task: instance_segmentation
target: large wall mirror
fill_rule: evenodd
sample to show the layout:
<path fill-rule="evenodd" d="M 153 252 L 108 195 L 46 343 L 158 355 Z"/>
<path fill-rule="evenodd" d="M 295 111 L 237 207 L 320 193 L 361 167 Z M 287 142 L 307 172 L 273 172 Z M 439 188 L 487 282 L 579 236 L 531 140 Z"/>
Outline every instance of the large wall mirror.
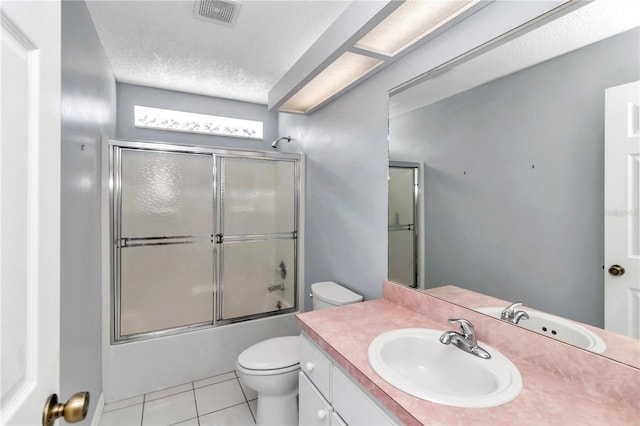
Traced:
<path fill-rule="evenodd" d="M 419 163 L 422 171 L 419 181 L 421 228 L 417 288 L 474 309 L 520 301 L 527 307 L 581 323 L 586 329 L 610 336 L 612 331 L 638 339 L 640 331 L 640 221 L 639 217 L 640 183 L 640 111 L 637 99 L 640 86 L 626 86 L 631 100 L 617 100 L 628 122 L 625 144 L 629 149 L 616 173 L 624 169 L 624 181 L 617 190 L 630 203 L 622 209 L 605 208 L 605 109 L 605 89 L 640 81 L 640 9 L 631 2 L 594 1 L 550 21 L 520 33 L 465 60 L 426 73 L 390 94 L 389 161 Z M 627 338 L 622 343 L 593 351 L 640 368 L 640 341 Z M 611 219 L 626 223 L 628 236 L 613 242 L 627 257 L 605 260 L 605 221 Z M 624 280 L 626 284 L 614 300 L 608 290 Z M 624 330 L 611 323 L 611 314 L 626 322 Z M 625 276 L 607 270 L 618 263 L 625 268 Z M 401 255 L 398 248 L 389 251 L 395 262 Z M 390 204 L 390 226 L 398 222 Z"/>

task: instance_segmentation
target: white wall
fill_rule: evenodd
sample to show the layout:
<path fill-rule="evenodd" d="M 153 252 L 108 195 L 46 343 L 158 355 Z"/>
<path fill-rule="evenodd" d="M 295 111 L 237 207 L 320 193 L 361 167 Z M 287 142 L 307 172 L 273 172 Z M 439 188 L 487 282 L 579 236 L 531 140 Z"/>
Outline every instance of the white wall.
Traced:
<path fill-rule="evenodd" d="M 409 54 L 327 105 L 307 116 L 280 113 L 278 125 L 280 134 L 290 134 L 294 139 L 291 144 L 283 144 L 283 150 L 306 152 L 307 157 L 306 242 L 305 307 L 310 308 L 309 287 L 312 282 L 331 280 L 341 283 L 369 299 L 381 297 L 381 283 L 387 276 L 387 178 L 388 156 L 388 90 L 468 51 L 557 6 L 559 2 L 494 2 L 443 34 Z"/>
<path fill-rule="evenodd" d="M 87 418 L 82 424 L 88 424 L 92 418 L 102 390 L 101 359 L 101 284 L 100 212 L 101 204 L 100 191 L 101 135 L 115 135 L 116 117 L 116 98 L 115 80 L 109 63 L 84 2 L 63 1 L 61 6 L 62 20 L 61 129 L 61 260 L 60 397 L 64 401 L 77 391 L 90 391 L 91 404 Z"/>

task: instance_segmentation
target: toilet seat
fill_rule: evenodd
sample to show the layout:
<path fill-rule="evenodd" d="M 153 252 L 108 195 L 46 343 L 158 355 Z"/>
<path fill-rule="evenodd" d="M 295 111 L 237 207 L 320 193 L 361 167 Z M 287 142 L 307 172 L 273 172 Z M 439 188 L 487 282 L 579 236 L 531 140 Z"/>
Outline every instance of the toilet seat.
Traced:
<path fill-rule="evenodd" d="M 264 375 L 281 374 L 299 369 L 300 351 L 299 336 L 288 336 L 269 339 L 260 342 L 244 350 L 238 357 L 237 362 L 237 366 L 239 370 L 244 370 L 245 374 L 260 375 Z"/>

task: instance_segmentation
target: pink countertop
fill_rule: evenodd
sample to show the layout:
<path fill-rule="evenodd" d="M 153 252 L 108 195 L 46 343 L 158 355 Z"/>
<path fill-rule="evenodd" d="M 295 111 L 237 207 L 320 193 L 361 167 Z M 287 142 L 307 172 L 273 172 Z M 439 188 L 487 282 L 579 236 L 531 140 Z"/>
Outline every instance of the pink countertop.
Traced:
<path fill-rule="evenodd" d="M 509 351 L 509 345 L 496 345 L 495 330 L 482 334 L 483 321 L 490 321 L 486 328 L 497 328 L 500 338 L 511 340 L 510 345 L 526 348 L 531 342 L 516 343 L 517 339 L 528 339 L 514 327 L 501 328 L 499 322 L 472 311 L 465 316 L 475 324 L 480 339 L 507 355 L 520 371 L 524 383 L 522 393 L 514 400 L 501 406 L 488 408 L 460 408 L 441 405 L 422 400 L 405 393 L 390 385 L 374 372 L 367 361 L 367 349 L 372 340 L 381 333 L 395 329 L 416 327 L 449 330 L 449 326 L 441 320 L 444 311 L 451 311 L 451 316 L 458 316 L 462 308 L 414 291 L 409 292 L 385 282 L 385 298 L 331 309 L 298 314 L 302 329 L 340 365 L 368 390 L 383 405 L 407 425 L 430 424 L 473 425 L 489 424 L 530 425 L 552 424 L 565 425 L 573 424 L 590 425 L 637 424 L 640 418 L 640 371 L 614 361 L 604 360 L 614 364 L 602 364 L 599 356 L 593 363 L 584 361 L 584 351 L 572 352 L 572 346 L 561 344 L 557 358 L 547 356 L 552 349 L 543 347 L 534 359 L 524 350 Z M 545 345 L 546 338 L 540 336 L 542 344 L 533 338 L 535 345 Z M 555 364 L 548 369 L 541 367 L 551 362 Z M 503 333 L 510 333 L 513 328 L 515 335 L 506 337 Z M 577 363 L 586 364 L 584 368 L 575 367 Z M 425 314 L 425 309 L 435 315 Z"/>

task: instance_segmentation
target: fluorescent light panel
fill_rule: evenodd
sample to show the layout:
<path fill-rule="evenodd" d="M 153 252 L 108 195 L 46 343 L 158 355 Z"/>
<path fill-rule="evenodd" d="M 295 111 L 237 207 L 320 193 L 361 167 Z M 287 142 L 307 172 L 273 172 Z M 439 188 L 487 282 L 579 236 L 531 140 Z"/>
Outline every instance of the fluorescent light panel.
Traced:
<path fill-rule="evenodd" d="M 418 41 L 473 5 L 477 1 L 469 0 L 408 0 L 393 12 L 358 42 L 354 47 L 389 56 L 394 56 L 411 45 Z"/>
<path fill-rule="evenodd" d="M 383 62 L 382 60 L 350 52 L 345 52 L 289 99 L 278 109 L 279 111 L 305 113 L 323 102 L 375 68 Z"/>

